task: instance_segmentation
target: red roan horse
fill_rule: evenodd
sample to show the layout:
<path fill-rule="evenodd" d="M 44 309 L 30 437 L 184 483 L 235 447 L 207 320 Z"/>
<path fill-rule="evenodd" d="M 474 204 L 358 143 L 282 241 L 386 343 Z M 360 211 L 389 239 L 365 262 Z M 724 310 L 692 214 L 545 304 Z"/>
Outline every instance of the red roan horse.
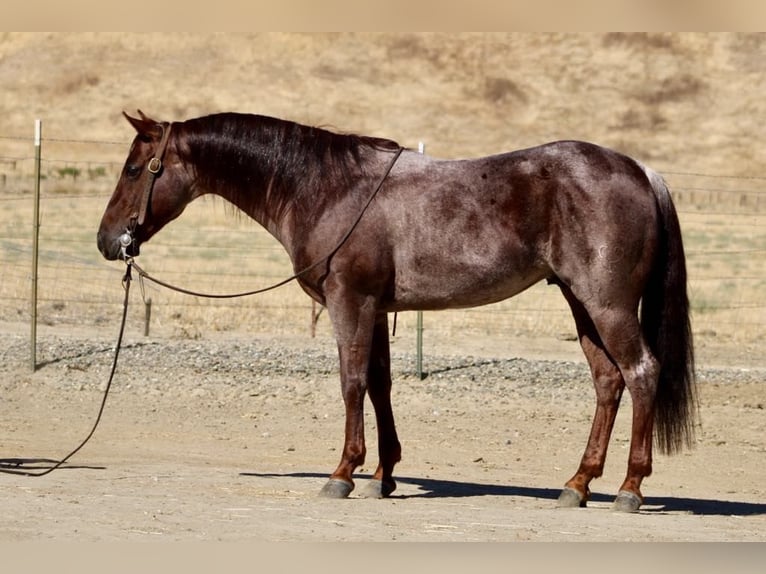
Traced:
<path fill-rule="evenodd" d="M 363 404 L 368 392 L 376 413 L 380 462 L 363 495 L 386 498 L 396 487 L 392 472 L 401 455 L 390 399 L 391 383 L 387 313 L 399 311 L 472 307 L 504 300 L 543 280 L 558 286 L 572 309 L 581 345 L 591 369 L 597 400 L 592 429 L 580 465 L 559 496 L 560 506 L 584 506 L 589 497 L 589 482 L 602 474 L 610 435 L 624 388 L 629 390 L 634 408 L 627 474 L 612 508 L 633 512 L 642 505 L 641 481 L 652 472 L 652 437 L 663 452 L 672 453 L 693 443 L 696 402 L 684 250 L 676 211 L 663 178 L 633 159 L 587 142 L 563 141 L 473 160 L 442 161 L 402 148 L 393 141 L 338 133 L 263 116 L 226 113 L 171 123 L 156 121 L 140 113 L 141 118 L 126 117 L 137 132 L 116 188 L 101 221 L 97 238 L 100 251 L 110 261 L 122 256 L 120 236 L 133 238 L 126 255 L 137 256 L 141 245 L 182 212 L 188 203 L 207 192 L 221 196 L 262 224 L 286 249 L 305 292 L 328 309 L 339 349 L 341 388 L 346 410 L 345 441 L 340 463 L 320 493 L 328 497 L 345 498 L 354 489 L 353 472 L 365 459 Z"/>

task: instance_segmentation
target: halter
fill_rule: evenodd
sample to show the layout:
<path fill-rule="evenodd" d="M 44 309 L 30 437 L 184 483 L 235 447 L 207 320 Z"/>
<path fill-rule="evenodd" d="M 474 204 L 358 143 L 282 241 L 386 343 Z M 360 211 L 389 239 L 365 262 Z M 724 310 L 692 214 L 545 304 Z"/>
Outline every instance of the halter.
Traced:
<path fill-rule="evenodd" d="M 171 127 L 171 123 L 166 126 L 159 124 L 158 125 L 162 131 L 160 141 L 154 155 L 149 161 L 147 165 L 147 170 L 148 174 L 146 184 L 141 202 L 140 211 L 131 215 L 132 227 L 139 226 L 143 224 L 145 220 L 151 195 L 155 181 L 162 168 L 162 162 L 167 146 Z"/>

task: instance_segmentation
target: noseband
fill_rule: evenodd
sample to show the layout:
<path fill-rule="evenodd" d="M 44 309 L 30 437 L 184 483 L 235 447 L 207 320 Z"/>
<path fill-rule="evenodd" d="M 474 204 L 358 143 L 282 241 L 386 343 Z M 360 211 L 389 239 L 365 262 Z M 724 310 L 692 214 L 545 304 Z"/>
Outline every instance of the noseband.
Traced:
<path fill-rule="evenodd" d="M 141 201 L 140 210 L 138 213 L 134 212 L 131 216 L 131 231 L 137 226 L 142 225 L 145 220 L 152 191 L 157 177 L 162 168 L 162 162 L 168 143 L 171 128 L 171 124 L 166 125 L 158 124 L 162 131 L 160 141 L 154 155 L 149 161 L 147 165 L 147 179 Z"/>

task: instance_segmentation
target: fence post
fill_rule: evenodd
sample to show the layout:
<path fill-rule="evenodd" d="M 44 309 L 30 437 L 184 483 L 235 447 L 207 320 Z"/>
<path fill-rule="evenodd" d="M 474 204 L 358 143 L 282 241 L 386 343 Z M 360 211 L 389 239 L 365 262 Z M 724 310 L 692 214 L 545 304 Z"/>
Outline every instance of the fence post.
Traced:
<path fill-rule="evenodd" d="M 317 303 L 312 299 L 311 317 L 310 326 L 310 332 L 311 338 L 315 338 L 316 334 L 316 329 L 319 318 L 321 313 L 324 307 L 320 305 L 317 311 Z"/>
<path fill-rule="evenodd" d="M 419 380 L 423 380 L 423 369 L 422 365 L 423 345 L 423 312 L 419 309 L 417 312 L 416 341 L 416 373 Z M 425 146 L 424 142 L 419 142 L 418 150 L 420 154 L 425 154 Z"/>
<path fill-rule="evenodd" d="M 150 333 L 150 327 L 151 313 L 152 301 L 150 297 L 145 300 L 145 307 L 144 330 L 144 336 L 148 337 Z"/>
<path fill-rule="evenodd" d="M 34 187 L 33 241 L 32 258 L 31 293 L 31 324 L 30 345 L 31 355 L 30 359 L 31 369 L 34 373 L 37 365 L 36 358 L 37 309 L 38 283 L 38 263 L 40 198 L 41 164 L 41 119 L 35 119 L 35 134 L 34 138 L 35 154 L 34 178 L 35 182 Z"/>

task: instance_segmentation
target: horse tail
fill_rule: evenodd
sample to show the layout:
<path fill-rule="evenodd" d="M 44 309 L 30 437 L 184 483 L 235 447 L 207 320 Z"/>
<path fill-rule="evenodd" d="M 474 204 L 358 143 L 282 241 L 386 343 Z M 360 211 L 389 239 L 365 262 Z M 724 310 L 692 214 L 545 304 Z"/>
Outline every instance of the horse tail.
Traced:
<path fill-rule="evenodd" d="M 656 259 L 641 301 L 641 323 L 644 336 L 660 364 L 660 371 L 655 402 L 655 442 L 661 453 L 672 454 L 693 446 L 698 405 L 695 389 L 694 355 L 687 284 L 686 262 L 678 216 L 667 185 L 662 177 L 651 169 L 643 167 L 655 193 L 660 216 L 659 225 L 660 236 Z"/>

